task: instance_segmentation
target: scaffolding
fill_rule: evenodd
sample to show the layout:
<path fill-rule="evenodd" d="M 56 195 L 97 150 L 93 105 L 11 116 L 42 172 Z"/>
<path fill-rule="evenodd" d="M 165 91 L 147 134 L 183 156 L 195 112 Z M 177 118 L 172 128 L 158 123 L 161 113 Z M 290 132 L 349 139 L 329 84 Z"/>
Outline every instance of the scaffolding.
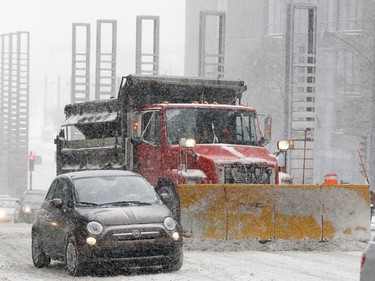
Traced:
<path fill-rule="evenodd" d="M 218 11 L 201 11 L 200 14 L 199 39 L 199 64 L 198 75 L 201 77 L 224 78 L 225 40 L 225 13 Z"/>
<path fill-rule="evenodd" d="M 295 183 L 309 184 L 313 183 L 314 155 L 315 108 L 316 70 L 316 35 L 317 11 L 316 6 L 298 4 L 294 5 L 289 5 L 287 17 L 288 23 L 286 46 L 286 93 L 287 95 L 286 120 L 288 120 L 288 138 L 294 140 L 295 144 L 294 150 L 290 151 L 287 160 L 288 173 L 293 177 Z"/>
<path fill-rule="evenodd" d="M 160 18 L 157 16 L 137 16 L 136 29 L 136 74 L 157 75 L 159 74 L 159 47 L 160 25 Z M 152 37 L 151 48 L 148 48 L 147 44 L 145 44 L 143 36 L 146 33 L 142 31 L 144 31 L 146 22 L 151 22 L 153 26 L 152 29 Z"/>
<path fill-rule="evenodd" d="M 71 88 L 71 102 L 73 103 L 89 101 L 90 99 L 90 24 L 84 23 L 72 23 L 72 65 Z"/>
<path fill-rule="evenodd" d="M 0 190 L 18 198 L 27 188 L 28 152 L 29 120 L 29 32 L 16 32 L 7 34 L 0 35 L 1 44 L 0 61 L 0 148 L 2 152 L 1 162 L 0 177 L 4 190 Z"/>
<path fill-rule="evenodd" d="M 117 21 L 113 20 L 97 20 L 96 55 L 96 73 L 95 96 L 95 100 L 108 99 L 115 96 L 116 92 L 115 90 L 116 82 L 116 64 L 117 42 Z M 109 35 L 107 32 L 103 32 L 106 27 L 110 28 Z M 111 35 L 109 41 L 105 36 Z"/>

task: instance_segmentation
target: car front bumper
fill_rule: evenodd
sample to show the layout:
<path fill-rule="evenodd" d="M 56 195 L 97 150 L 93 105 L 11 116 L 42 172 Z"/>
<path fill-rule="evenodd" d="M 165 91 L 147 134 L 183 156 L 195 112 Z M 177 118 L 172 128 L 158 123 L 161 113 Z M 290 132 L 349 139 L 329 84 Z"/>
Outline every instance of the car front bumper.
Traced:
<path fill-rule="evenodd" d="M 122 230 L 113 231 L 109 231 L 105 234 L 103 236 L 97 237 L 97 243 L 94 245 L 89 245 L 85 242 L 86 238 L 82 237 L 80 245 L 81 258 L 88 262 L 99 262 L 103 263 L 107 262 L 116 263 L 120 263 L 131 266 L 134 265 L 144 265 L 148 266 L 165 265 L 174 260 L 182 256 L 183 250 L 183 239 L 180 232 L 179 240 L 174 240 L 170 232 L 164 230 L 159 227 L 151 229 L 146 228 L 140 229 L 141 237 L 136 237 L 129 235 L 124 235 L 124 233 L 131 233 L 130 230 L 126 231 Z"/>

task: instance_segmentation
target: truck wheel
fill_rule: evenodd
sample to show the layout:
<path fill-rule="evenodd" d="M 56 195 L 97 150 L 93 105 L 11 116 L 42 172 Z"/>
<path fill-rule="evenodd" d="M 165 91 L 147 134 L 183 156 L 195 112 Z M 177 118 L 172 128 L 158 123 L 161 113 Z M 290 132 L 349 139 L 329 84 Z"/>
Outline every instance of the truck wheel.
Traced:
<path fill-rule="evenodd" d="M 169 195 L 169 199 L 163 200 L 162 200 L 165 205 L 170 209 L 175 219 L 180 223 L 181 218 L 180 209 L 180 203 L 177 195 L 172 185 L 167 183 L 166 185 L 163 185 L 156 188 L 156 191 L 158 195 L 165 193 Z"/>
<path fill-rule="evenodd" d="M 44 248 L 43 242 L 40 237 L 38 233 L 34 231 L 32 234 L 32 248 L 31 246 L 32 253 L 32 257 L 33 263 L 35 267 L 40 268 L 45 267 L 49 265 L 51 261 L 50 257 L 45 253 Z"/>

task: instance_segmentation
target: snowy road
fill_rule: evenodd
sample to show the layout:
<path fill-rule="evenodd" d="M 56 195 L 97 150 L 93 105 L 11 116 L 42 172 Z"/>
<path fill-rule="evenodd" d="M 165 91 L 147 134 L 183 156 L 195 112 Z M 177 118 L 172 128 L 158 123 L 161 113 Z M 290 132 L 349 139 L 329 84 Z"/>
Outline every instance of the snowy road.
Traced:
<path fill-rule="evenodd" d="M 124 273 L 99 276 L 90 276 L 75 278 L 69 276 L 62 263 L 53 262 L 48 268 L 38 269 L 33 266 L 30 251 L 30 225 L 24 224 L 3 224 L 0 227 L 0 281 L 27 280 L 35 281 L 40 280 L 159 280 L 226 280 L 283 281 L 318 280 L 327 281 L 358 280 L 360 259 L 365 243 L 357 244 L 355 250 L 339 251 L 231 251 L 206 250 L 200 251 L 186 249 L 183 267 L 180 271 L 173 273 L 154 273 L 150 274 L 142 273 Z"/>

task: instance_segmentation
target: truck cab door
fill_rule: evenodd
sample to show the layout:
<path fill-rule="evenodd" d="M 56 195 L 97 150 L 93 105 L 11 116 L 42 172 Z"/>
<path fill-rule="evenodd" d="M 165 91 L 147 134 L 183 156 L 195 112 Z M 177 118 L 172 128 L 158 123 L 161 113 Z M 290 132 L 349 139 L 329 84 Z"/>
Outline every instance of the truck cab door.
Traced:
<path fill-rule="evenodd" d="M 155 184 L 158 179 L 162 173 L 162 159 L 161 132 L 162 131 L 161 124 L 161 116 L 159 111 L 152 110 L 154 111 L 147 111 L 142 114 L 141 131 L 141 141 L 138 145 L 137 150 L 137 171 L 147 179 L 151 184 Z"/>

